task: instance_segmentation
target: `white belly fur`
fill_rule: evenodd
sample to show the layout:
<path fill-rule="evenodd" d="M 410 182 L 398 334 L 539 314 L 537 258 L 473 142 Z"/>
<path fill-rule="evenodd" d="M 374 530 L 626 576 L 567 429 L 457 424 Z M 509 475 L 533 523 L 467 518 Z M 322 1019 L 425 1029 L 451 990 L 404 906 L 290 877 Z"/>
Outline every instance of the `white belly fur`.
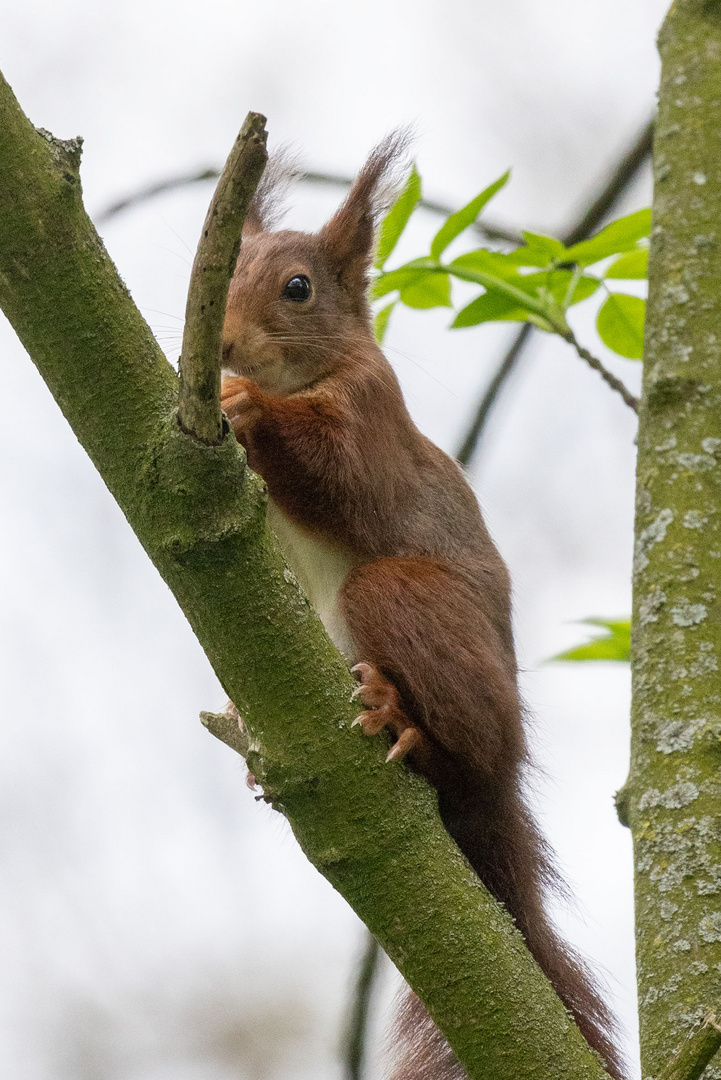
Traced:
<path fill-rule="evenodd" d="M 268 522 L 278 539 L 287 563 L 302 586 L 313 607 L 320 617 L 329 636 L 338 649 L 344 654 L 349 663 L 355 663 L 357 659 L 350 634 L 338 606 L 338 593 L 348 573 L 357 561 L 341 546 L 325 540 L 314 538 L 294 524 L 270 499 L 268 505 Z"/>

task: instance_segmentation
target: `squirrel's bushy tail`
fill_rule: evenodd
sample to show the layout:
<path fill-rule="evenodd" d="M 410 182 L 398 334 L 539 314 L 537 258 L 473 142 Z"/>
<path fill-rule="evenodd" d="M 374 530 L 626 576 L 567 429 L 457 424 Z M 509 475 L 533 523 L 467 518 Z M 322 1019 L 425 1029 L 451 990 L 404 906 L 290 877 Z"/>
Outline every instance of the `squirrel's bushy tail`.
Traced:
<path fill-rule="evenodd" d="M 601 1056 L 613 1080 L 626 1080 L 625 1065 L 615 1043 L 617 1024 L 602 999 L 590 970 L 553 928 L 544 909 L 544 890 L 560 889 L 545 842 L 519 795 L 490 806 L 479 788 L 472 797 L 468 784 L 461 782 L 461 787 L 452 794 L 439 792 L 439 807 L 445 826 L 491 893 L 506 906 L 525 938 L 530 951 L 574 1019 L 589 1045 Z M 463 1080 L 467 1075 L 417 997 L 409 992 L 401 1005 L 395 1026 L 395 1043 L 401 1054 L 390 1080 Z"/>

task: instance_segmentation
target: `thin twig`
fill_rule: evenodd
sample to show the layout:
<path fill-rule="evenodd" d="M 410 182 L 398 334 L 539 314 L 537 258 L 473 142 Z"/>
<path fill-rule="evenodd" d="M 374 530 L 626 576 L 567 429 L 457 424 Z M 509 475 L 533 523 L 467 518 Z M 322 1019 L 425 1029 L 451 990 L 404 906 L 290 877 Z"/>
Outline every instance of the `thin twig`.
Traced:
<path fill-rule="evenodd" d="M 658 1076 L 657 1080 L 699 1080 L 705 1069 L 721 1046 L 721 1028 L 718 1017 L 710 1011 L 705 1017 L 701 1027 L 685 1042 L 671 1061 Z"/>
<path fill-rule="evenodd" d="M 346 1029 L 343 1041 L 343 1055 L 346 1080 L 361 1080 L 367 1041 L 367 1031 L 373 984 L 381 958 L 382 951 L 375 937 L 367 931 L 365 946 L 359 963 L 348 1014 Z"/>
<path fill-rule="evenodd" d="M 497 371 L 488 385 L 474 418 L 456 455 L 458 462 L 465 467 L 468 466 L 476 448 L 488 415 L 494 404 L 501 387 L 515 366 L 518 359 L 531 335 L 534 328 L 532 323 L 526 322 L 520 329 L 498 367 Z"/>
<path fill-rule="evenodd" d="M 245 759 L 250 749 L 250 741 L 247 733 L 241 723 L 237 710 L 229 703 L 227 710 L 223 713 L 213 713 L 204 711 L 200 712 L 200 720 L 210 733 L 240 754 Z"/>
<path fill-rule="evenodd" d="M 562 335 L 567 342 L 573 346 L 578 354 L 593 370 L 597 371 L 610 388 L 619 393 L 627 406 L 638 414 L 639 399 L 632 395 L 623 382 L 611 373 L 600 360 L 579 343 L 572 332 Z"/>
<path fill-rule="evenodd" d="M 140 189 L 136 192 L 111 204 L 93 218 L 98 226 L 105 224 L 118 214 L 169 191 L 217 178 L 221 175 L 217 168 L 211 167 L 167 179 Z M 473 228 L 482 238 L 503 241 L 517 246 L 523 243 L 521 234 L 499 224 L 475 222 Z M 349 189 L 353 182 L 351 178 L 343 175 L 310 171 L 299 174 L 298 180 L 305 183 Z M 433 200 L 423 199 L 418 203 L 419 207 L 433 213 L 447 217 L 453 212 L 452 208 Z"/>
<path fill-rule="evenodd" d="M 188 174 L 181 174 L 147 186 L 109 205 L 94 217 L 97 226 L 103 225 L 120 213 L 141 204 L 169 191 L 202 182 L 220 178 L 220 171 L 215 167 L 211 167 Z"/>
<path fill-rule="evenodd" d="M 566 246 L 571 246 L 588 238 L 591 234 L 603 221 L 614 207 L 652 153 L 654 122 L 654 117 L 651 117 L 639 134 L 636 140 L 621 159 L 605 183 L 580 217 L 561 238 Z"/>
<path fill-rule="evenodd" d="M 249 112 L 223 170 L 205 220 L 190 278 L 182 348 L 179 365 L 180 383 L 178 407 L 178 418 L 181 428 L 205 444 L 218 445 L 223 437 L 220 403 L 220 389 L 222 334 L 227 294 L 240 247 L 242 228 L 246 212 L 267 161 L 265 119 L 261 114 Z"/>
<path fill-rule="evenodd" d="M 618 202 L 651 154 L 654 122 L 652 117 L 647 123 L 634 143 L 618 163 L 606 182 L 579 219 L 562 236 L 563 241 L 568 247 L 587 238 L 604 219 Z M 533 328 L 530 324 L 524 324 L 516 335 L 484 392 L 472 422 L 456 456 L 462 464 L 468 466 L 484 430 L 490 413 L 508 379 L 520 361 L 521 357 L 532 338 Z"/>
<path fill-rule="evenodd" d="M 486 239 L 499 240 L 518 246 L 523 243 L 522 235 L 517 231 L 496 223 L 477 221 L 471 226 L 477 234 Z M 311 171 L 305 171 L 299 178 L 304 181 L 321 185 L 328 185 L 349 188 L 353 182 L 351 178 L 337 174 L 329 174 Z M 454 212 L 453 208 L 436 201 L 423 198 L 417 203 L 418 207 L 432 213 L 447 217 Z"/>

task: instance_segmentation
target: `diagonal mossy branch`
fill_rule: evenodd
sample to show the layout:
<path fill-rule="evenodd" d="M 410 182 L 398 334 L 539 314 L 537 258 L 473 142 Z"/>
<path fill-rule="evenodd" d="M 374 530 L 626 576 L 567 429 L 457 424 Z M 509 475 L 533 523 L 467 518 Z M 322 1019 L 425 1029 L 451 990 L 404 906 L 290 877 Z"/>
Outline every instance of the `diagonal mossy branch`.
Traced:
<path fill-rule="evenodd" d="M 605 1074 L 528 952 L 510 918 L 480 884 L 443 829 L 432 789 L 404 768 L 384 765 L 384 746 L 354 730 L 353 680 L 284 562 L 265 524 L 265 488 L 246 467 L 243 453 L 230 433 L 214 447 L 186 435 L 177 422 L 178 380 L 130 298 L 83 208 L 78 171 L 78 150 L 34 129 L 0 76 L 0 302 L 32 358 L 160 573 L 173 591 L 221 681 L 243 715 L 249 733 L 248 762 L 273 806 L 285 813 L 305 853 L 359 914 L 424 1002 L 474 1080 L 600 1080 Z"/>

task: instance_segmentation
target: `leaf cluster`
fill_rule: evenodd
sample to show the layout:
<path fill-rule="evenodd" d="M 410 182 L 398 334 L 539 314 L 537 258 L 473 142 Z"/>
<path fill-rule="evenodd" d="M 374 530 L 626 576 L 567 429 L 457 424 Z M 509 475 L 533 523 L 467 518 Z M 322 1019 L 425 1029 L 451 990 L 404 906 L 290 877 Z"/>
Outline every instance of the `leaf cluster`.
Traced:
<path fill-rule="evenodd" d="M 433 237 L 428 254 L 387 271 L 387 263 L 422 196 L 421 178 L 414 165 L 400 194 L 381 225 L 374 266 L 376 274 L 370 289 L 373 301 L 391 297 L 376 313 L 374 323 L 377 339 L 382 342 L 393 310 L 399 303 L 417 309 L 452 307 L 452 283 L 455 278 L 481 287 L 481 292 L 455 313 L 451 328 L 465 328 L 487 322 L 532 322 L 541 329 L 572 338 L 566 318 L 567 310 L 602 289 L 606 295 L 597 315 L 597 330 L 605 345 L 625 358 L 638 359 L 642 357 L 645 300 L 610 287 L 609 283 L 646 278 L 651 214 L 647 208 L 612 222 L 593 237 L 568 247 L 560 239 L 524 231 L 524 244 L 508 252 L 482 247 L 466 252 L 447 262 L 442 258 L 449 245 L 476 222 L 484 207 L 508 183 L 509 171 L 483 190 L 465 206 L 448 217 Z"/>

